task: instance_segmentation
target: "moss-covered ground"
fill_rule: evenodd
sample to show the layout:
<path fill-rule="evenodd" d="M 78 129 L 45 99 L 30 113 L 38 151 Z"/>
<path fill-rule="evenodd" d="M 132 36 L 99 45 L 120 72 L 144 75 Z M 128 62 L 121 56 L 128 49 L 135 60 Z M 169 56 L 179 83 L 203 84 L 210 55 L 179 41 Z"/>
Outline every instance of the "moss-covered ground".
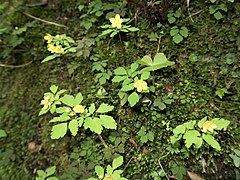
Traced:
<path fill-rule="evenodd" d="M 240 149 L 240 133 L 240 53 L 239 18 L 240 4 L 236 2 L 227 4 L 228 11 L 223 13 L 223 19 L 217 20 L 209 13 L 208 9 L 211 4 L 204 1 L 192 1 L 189 6 L 193 21 L 189 17 L 187 6 L 179 1 L 173 3 L 175 9 L 181 7 L 182 15 L 177 22 L 177 26 L 187 26 L 190 35 L 179 44 L 174 43 L 170 34 L 170 26 L 168 22 L 163 22 L 161 27 L 157 26 L 158 21 L 151 22 L 146 16 L 143 9 L 136 4 L 132 6 L 131 12 L 140 11 L 132 25 L 141 28 L 135 33 L 121 33 L 122 43 L 117 36 L 109 41 L 109 37 L 95 43 L 88 58 L 71 56 L 64 56 L 45 63 L 40 62 L 49 54 L 43 36 L 49 33 L 54 35 L 64 33 L 76 40 L 81 39 L 86 36 L 94 37 L 94 33 L 100 34 L 102 30 L 99 26 L 108 21 L 101 16 L 87 34 L 80 25 L 81 21 L 78 6 L 85 2 L 71 0 L 49 1 L 46 6 L 27 7 L 24 3 L 16 7 L 15 11 L 10 19 L 12 27 L 20 27 L 27 26 L 27 31 L 20 35 L 25 41 L 15 48 L 7 59 L 1 58 L 0 64 L 17 65 L 33 62 L 23 67 L 13 67 L 0 66 L 0 128 L 6 131 L 7 137 L 0 139 L 0 179 L 26 180 L 35 178 L 37 169 L 45 169 L 54 165 L 58 168 L 56 175 L 62 179 L 85 179 L 93 174 L 95 165 L 103 165 L 111 162 L 117 153 L 124 156 L 124 176 L 131 180 L 144 179 L 161 179 L 157 173 L 163 168 L 171 178 L 177 178 L 171 169 L 176 163 L 177 167 L 184 166 L 188 171 L 193 172 L 207 179 L 235 179 L 239 173 L 232 160 L 229 156 L 233 149 Z M 92 70 L 93 61 L 89 58 L 97 57 L 99 61 L 107 60 L 107 68 L 112 71 L 119 66 L 127 66 L 146 55 L 154 56 L 157 51 L 164 53 L 168 59 L 175 62 L 174 66 L 168 67 L 155 72 L 155 82 L 159 85 L 154 97 L 147 98 L 163 97 L 171 92 L 179 98 L 162 110 L 157 109 L 141 103 L 132 108 L 126 105 L 122 107 L 119 104 L 117 85 L 108 80 L 103 86 L 108 93 L 107 99 L 97 99 L 95 95 L 100 86 L 95 80 L 95 74 Z M 69 133 L 63 138 L 56 140 L 50 139 L 51 126 L 49 122 L 51 115 L 38 116 L 41 107 L 40 102 L 45 92 L 49 91 L 49 87 L 54 84 L 74 94 L 81 92 L 88 103 L 103 101 L 116 107 L 113 113 L 118 124 L 117 130 L 105 130 L 102 135 L 109 147 L 105 149 L 97 135 L 87 130 L 80 129 L 76 137 Z M 217 151 L 207 145 L 196 151 L 193 147 L 187 150 L 182 146 L 175 149 L 176 153 L 168 153 L 175 147 L 167 147 L 173 128 L 189 120 L 201 120 L 204 116 L 224 118 L 231 121 L 229 127 L 218 134 L 218 140 L 223 150 Z M 146 143 L 141 143 L 138 133 L 142 126 L 154 133 L 154 140 Z M 48 24 L 26 16 L 23 12 L 27 13 L 45 20 L 64 24 L 66 28 Z M 162 37 L 150 42 L 149 36 L 153 31 Z M 216 95 L 216 91 L 223 88 L 228 89 L 222 98 Z M 76 70 L 69 75 L 69 65 L 74 63 Z M 29 143 L 36 145 L 33 151 L 29 150 Z M 8 47 L 2 45 L 1 50 Z M 185 174 L 183 179 L 189 179 Z M 165 124 L 169 123 L 170 130 Z M 130 16 L 127 10 L 126 16 Z"/>

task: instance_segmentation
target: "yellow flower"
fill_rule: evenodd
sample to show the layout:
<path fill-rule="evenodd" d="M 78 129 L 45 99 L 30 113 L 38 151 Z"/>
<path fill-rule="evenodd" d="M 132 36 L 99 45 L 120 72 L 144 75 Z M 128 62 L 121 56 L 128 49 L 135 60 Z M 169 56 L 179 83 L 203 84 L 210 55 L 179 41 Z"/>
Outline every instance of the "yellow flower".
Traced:
<path fill-rule="evenodd" d="M 206 132 L 208 131 L 213 132 L 214 129 L 217 128 L 217 125 L 215 124 L 211 121 L 205 121 L 203 125 L 203 130 L 201 131 Z"/>
<path fill-rule="evenodd" d="M 81 105 L 76 105 L 75 107 L 74 105 L 73 111 L 77 113 L 83 113 L 84 111 L 84 107 Z"/>
<path fill-rule="evenodd" d="M 109 19 L 112 24 L 112 27 L 118 27 L 116 28 L 120 29 L 122 25 L 121 25 L 123 21 L 120 17 L 120 15 L 118 14 L 116 14 L 115 18 L 111 18 Z"/>
<path fill-rule="evenodd" d="M 51 44 L 49 44 L 48 47 L 48 51 L 52 52 L 50 53 L 55 53 L 56 50 L 56 46 L 55 46 Z"/>
<path fill-rule="evenodd" d="M 46 34 L 48 35 L 44 36 L 44 39 L 47 40 L 47 43 L 51 43 L 51 42 L 53 38 L 50 34 Z"/>
<path fill-rule="evenodd" d="M 64 51 L 64 49 L 60 46 L 56 46 L 55 49 L 55 53 L 63 53 Z"/>
<path fill-rule="evenodd" d="M 105 175 L 104 179 L 102 180 L 114 180 L 114 178 L 113 177 L 109 175 Z"/>
<path fill-rule="evenodd" d="M 146 82 L 142 80 L 138 80 L 138 81 L 134 83 L 134 87 L 138 89 L 137 90 L 138 92 L 142 92 L 143 90 L 147 90 L 148 88 L 147 83 Z"/>
<path fill-rule="evenodd" d="M 44 96 L 44 98 L 45 99 L 41 100 L 41 105 L 43 105 L 43 109 L 48 109 L 46 108 L 50 107 L 51 103 L 50 101 L 50 97 L 48 96 Z"/>

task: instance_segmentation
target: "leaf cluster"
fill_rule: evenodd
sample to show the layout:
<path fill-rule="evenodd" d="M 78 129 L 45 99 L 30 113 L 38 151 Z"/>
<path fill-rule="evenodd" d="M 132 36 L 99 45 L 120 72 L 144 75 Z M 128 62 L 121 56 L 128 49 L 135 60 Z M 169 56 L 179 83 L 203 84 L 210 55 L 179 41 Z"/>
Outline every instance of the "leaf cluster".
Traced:
<path fill-rule="evenodd" d="M 114 159 L 112 163 L 112 167 L 111 165 L 108 165 L 106 169 L 106 174 L 104 168 L 100 166 L 95 166 L 95 171 L 98 177 L 98 179 L 94 178 L 88 178 L 88 180 L 92 180 L 105 179 L 124 180 L 128 180 L 120 175 L 123 173 L 123 170 L 117 170 L 117 168 L 119 168 L 123 163 L 123 158 L 124 157 L 120 156 L 119 157 Z"/>
<path fill-rule="evenodd" d="M 202 129 L 204 124 L 207 120 L 207 117 L 204 118 L 198 122 L 197 126 L 198 126 L 199 130 L 195 127 L 196 125 L 196 121 L 189 121 L 183 124 L 179 125 L 175 128 L 173 129 L 173 133 L 174 135 L 170 137 L 171 143 L 174 144 L 178 141 L 182 139 L 184 139 L 185 146 L 189 149 L 192 145 L 195 145 L 196 150 L 197 149 L 201 148 L 203 144 L 203 140 L 209 145 L 218 151 L 221 150 L 221 146 L 220 145 L 217 141 L 213 135 L 217 135 L 218 133 L 214 131 L 213 133 L 209 132 L 201 132 L 199 129 L 201 129 Z M 229 125 L 230 121 L 223 119 L 219 118 L 215 118 L 211 120 L 217 127 L 213 130 L 221 130 L 225 128 Z"/>

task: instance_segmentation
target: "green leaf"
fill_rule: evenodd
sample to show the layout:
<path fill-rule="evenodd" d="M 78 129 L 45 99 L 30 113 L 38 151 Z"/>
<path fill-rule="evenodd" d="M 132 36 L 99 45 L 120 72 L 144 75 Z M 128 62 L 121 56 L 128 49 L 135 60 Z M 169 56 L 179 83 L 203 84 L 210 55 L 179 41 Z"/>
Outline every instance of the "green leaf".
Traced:
<path fill-rule="evenodd" d="M 171 28 L 170 33 L 171 36 L 176 36 L 179 32 L 179 30 L 177 26 L 175 26 Z"/>
<path fill-rule="evenodd" d="M 7 136 L 6 132 L 4 130 L 0 130 L 0 138 L 5 137 Z"/>
<path fill-rule="evenodd" d="M 98 108 L 96 112 L 99 113 L 105 113 L 113 110 L 114 108 L 115 107 L 104 103 L 102 103 L 99 108 Z"/>
<path fill-rule="evenodd" d="M 134 32 L 134 31 L 138 31 L 140 29 L 135 27 L 131 27 L 126 29 L 129 29 L 127 30 Z"/>
<path fill-rule="evenodd" d="M 95 109 L 95 105 L 96 104 L 92 103 L 89 108 L 89 113 L 92 114 L 94 113 Z"/>
<path fill-rule="evenodd" d="M 51 123 L 56 122 L 64 122 L 70 119 L 71 118 L 67 115 L 69 114 L 63 114 L 58 117 L 54 117 L 52 120 L 48 121 Z"/>
<path fill-rule="evenodd" d="M 128 102 L 129 102 L 131 107 L 132 107 L 137 104 L 138 101 L 139 103 L 139 97 L 137 93 L 135 92 L 131 93 L 128 97 Z"/>
<path fill-rule="evenodd" d="M 120 82 L 126 79 L 128 77 L 126 76 L 114 76 L 114 79 L 113 77 L 112 82 Z"/>
<path fill-rule="evenodd" d="M 151 64 L 146 65 L 151 67 L 147 67 L 143 69 L 140 71 L 141 73 L 147 71 L 153 71 L 169 66 L 173 65 L 176 63 L 167 60 L 166 56 L 162 53 L 157 53 L 154 58 L 153 62 L 151 62 Z M 141 62 L 139 61 L 139 63 L 143 63 Z"/>
<path fill-rule="evenodd" d="M 119 167 L 123 164 L 123 157 L 121 156 L 119 157 L 114 159 L 112 163 L 112 167 L 113 169 L 117 169 Z"/>
<path fill-rule="evenodd" d="M 102 167 L 97 165 L 96 167 L 95 165 L 95 171 L 97 175 L 99 178 L 99 179 L 103 179 L 104 175 L 104 168 L 102 168 Z"/>
<path fill-rule="evenodd" d="M 189 121 L 183 124 L 187 129 L 194 129 L 194 127 L 196 123 L 195 119 L 194 121 Z"/>
<path fill-rule="evenodd" d="M 40 116 L 47 113 L 49 110 L 49 108 L 45 109 L 42 108 L 39 113 L 38 115 Z"/>
<path fill-rule="evenodd" d="M 136 71 L 139 65 L 136 63 L 132 63 L 130 67 L 132 67 L 128 70 L 128 74 L 132 76 L 130 77 L 134 77 L 135 76 L 134 73 L 138 73 Z"/>
<path fill-rule="evenodd" d="M 54 59 L 60 56 L 60 54 L 52 54 L 54 55 L 47 56 L 41 63 L 49 61 Z"/>
<path fill-rule="evenodd" d="M 202 137 L 209 145 L 217 150 L 221 150 L 221 148 L 219 144 L 212 135 L 208 134 L 203 134 Z"/>
<path fill-rule="evenodd" d="M 127 73 L 127 71 L 122 67 L 118 67 L 118 68 L 114 70 L 114 73 L 117 75 L 126 75 Z"/>
<path fill-rule="evenodd" d="M 174 129 L 173 130 L 174 135 L 183 134 L 184 134 L 186 129 L 184 125 L 179 125 Z"/>
<path fill-rule="evenodd" d="M 68 126 L 73 136 L 77 136 L 76 135 L 78 131 L 78 121 L 74 119 L 75 120 L 71 120 L 69 123 L 69 126 Z"/>
<path fill-rule="evenodd" d="M 136 62 L 142 65 L 148 66 L 152 66 L 153 64 L 151 57 L 147 55 L 146 55 L 141 59 Z"/>
<path fill-rule="evenodd" d="M 86 118 L 84 122 L 84 127 L 85 129 L 89 128 L 92 132 L 94 132 L 98 134 L 101 134 L 103 129 L 102 126 L 102 121 L 98 118 L 92 118 L 94 119 L 90 118 Z"/>
<path fill-rule="evenodd" d="M 119 90 L 125 92 L 126 92 L 134 89 L 134 85 L 132 84 L 128 84 L 130 85 L 123 85 L 123 87 Z"/>
<path fill-rule="evenodd" d="M 232 154 L 228 155 L 233 159 L 234 163 L 234 165 L 238 168 L 240 165 L 240 158 L 237 156 Z"/>
<path fill-rule="evenodd" d="M 50 89 L 53 94 L 57 94 L 56 93 L 58 89 L 58 86 L 54 85 L 53 84 L 50 88 Z"/>
<path fill-rule="evenodd" d="M 149 79 L 150 75 L 150 72 L 146 71 L 145 71 L 143 72 L 142 72 L 141 76 L 141 80 L 145 80 Z"/>
<path fill-rule="evenodd" d="M 207 117 L 205 117 L 198 122 L 198 127 L 201 129 L 202 128 L 204 123 L 207 119 Z"/>
<path fill-rule="evenodd" d="M 71 108 L 74 104 L 74 100 L 75 102 L 74 96 L 65 94 L 61 99 L 60 97 L 60 101 L 66 105 L 71 106 Z"/>
<path fill-rule="evenodd" d="M 49 177 L 45 180 L 60 180 L 56 177 Z"/>
<path fill-rule="evenodd" d="M 107 167 L 107 173 L 108 175 L 112 175 L 114 169 L 109 165 Z"/>
<path fill-rule="evenodd" d="M 46 175 L 47 177 L 53 175 L 54 174 L 56 170 L 56 166 L 53 166 L 49 168 L 46 170 L 47 175 L 46 173 Z"/>
<path fill-rule="evenodd" d="M 214 93 L 222 99 L 222 98 L 226 92 L 227 94 L 228 92 L 229 91 L 225 88 L 221 88 L 223 89 L 219 89 Z"/>
<path fill-rule="evenodd" d="M 47 174 L 42 170 L 37 170 L 37 172 L 38 176 L 44 179 L 46 176 L 47 178 Z"/>
<path fill-rule="evenodd" d="M 213 123 L 216 124 L 217 127 L 216 130 L 221 130 L 225 128 L 227 128 L 227 127 L 230 123 L 230 121 L 223 119 L 217 118 L 212 119 Z"/>
<path fill-rule="evenodd" d="M 215 14 L 214 12 L 214 17 L 218 20 L 222 19 L 224 17 L 222 15 L 218 10 Z"/>
<path fill-rule="evenodd" d="M 188 37 L 188 29 L 185 27 L 181 27 L 180 32 L 181 35 L 186 38 Z"/>
<path fill-rule="evenodd" d="M 60 137 L 64 137 L 67 131 L 67 123 L 60 123 L 62 124 L 55 125 L 52 127 L 51 138 L 52 139 L 59 139 Z"/>
<path fill-rule="evenodd" d="M 73 106 L 78 105 L 82 102 L 83 98 L 83 97 L 81 93 L 78 93 L 74 99 L 74 101 Z"/>
<path fill-rule="evenodd" d="M 112 116 L 104 115 L 100 115 L 100 119 L 102 123 L 102 127 L 103 126 L 107 129 L 116 129 L 117 128 L 117 124 Z"/>
<path fill-rule="evenodd" d="M 115 31 L 111 33 L 110 36 L 110 37 L 114 37 L 118 32 Z"/>
<path fill-rule="evenodd" d="M 193 144 L 197 145 L 196 146 L 196 148 L 200 148 L 202 145 L 202 139 L 199 137 L 197 137 L 201 135 L 200 134 L 198 131 L 194 130 L 189 130 L 191 131 L 187 131 L 184 135 L 183 137 L 185 140 L 185 145 L 187 148 L 191 148 L 189 147 Z"/>
<path fill-rule="evenodd" d="M 175 22 L 176 20 L 176 18 L 174 17 L 170 17 L 169 19 L 168 17 L 168 22 L 171 24 Z"/>
<path fill-rule="evenodd" d="M 100 36 L 102 36 L 112 33 L 114 31 L 111 29 L 107 29 L 109 30 L 104 30 Z"/>
<path fill-rule="evenodd" d="M 173 41 L 177 44 L 179 44 L 183 39 L 183 37 L 179 34 L 178 34 L 173 37 Z"/>
<path fill-rule="evenodd" d="M 148 140 L 153 141 L 154 139 L 154 133 L 151 131 L 150 130 L 147 134 L 147 136 Z"/>

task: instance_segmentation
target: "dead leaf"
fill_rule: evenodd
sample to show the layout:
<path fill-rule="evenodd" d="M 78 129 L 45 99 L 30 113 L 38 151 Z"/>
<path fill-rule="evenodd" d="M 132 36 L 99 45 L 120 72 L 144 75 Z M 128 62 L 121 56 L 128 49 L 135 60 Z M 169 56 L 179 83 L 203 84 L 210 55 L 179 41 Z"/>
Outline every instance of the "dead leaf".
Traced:
<path fill-rule="evenodd" d="M 187 173 L 190 179 L 193 180 L 206 180 L 204 179 L 198 175 L 192 172 L 187 171 Z"/>

